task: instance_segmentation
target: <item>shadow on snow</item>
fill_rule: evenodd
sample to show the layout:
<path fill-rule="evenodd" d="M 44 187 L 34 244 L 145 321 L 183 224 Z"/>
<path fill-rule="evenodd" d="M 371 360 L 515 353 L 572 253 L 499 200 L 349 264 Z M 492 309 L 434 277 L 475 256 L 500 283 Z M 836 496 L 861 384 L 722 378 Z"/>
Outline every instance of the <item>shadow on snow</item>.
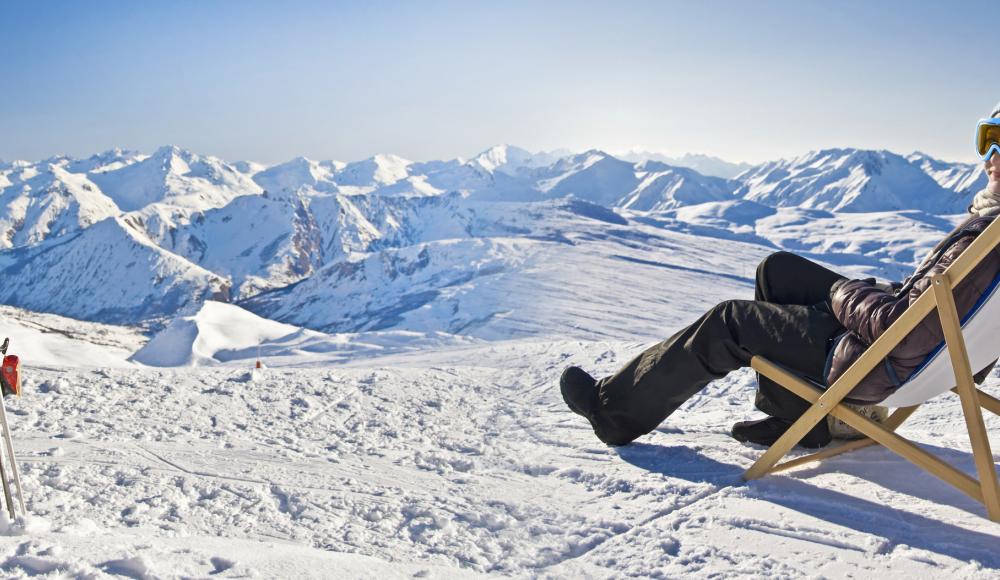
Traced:
<path fill-rule="evenodd" d="M 743 466 L 719 462 L 687 447 L 668 447 L 639 443 L 634 443 L 618 449 L 619 456 L 627 462 L 646 470 L 693 482 L 725 486 L 745 486 L 745 496 L 779 505 L 825 521 L 886 539 L 889 545 L 878 551 L 885 554 L 900 544 L 966 561 L 975 560 L 990 568 L 1000 567 L 1000 536 L 960 527 L 935 519 L 807 483 L 803 478 L 835 471 L 862 478 L 897 492 L 959 509 L 983 517 L 985 512 L 982 505 L 965 496 L 959 491 L 884 449 L 876 448 L 858 450 L 846 456 L 827 460 L 812 467 L 796 469 L 792 477 L 777 474 L 747 483 L 742 481 Z M 921 446 L 968 472 L 973 465 L 972 454 L 928 445 Z"/>

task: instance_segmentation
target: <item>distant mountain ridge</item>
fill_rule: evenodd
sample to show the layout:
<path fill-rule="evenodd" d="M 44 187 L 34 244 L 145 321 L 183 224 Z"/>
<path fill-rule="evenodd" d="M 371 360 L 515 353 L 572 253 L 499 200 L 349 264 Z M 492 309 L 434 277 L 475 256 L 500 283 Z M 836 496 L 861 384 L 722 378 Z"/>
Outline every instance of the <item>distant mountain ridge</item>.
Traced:
<path fill-rule="evenodd" d="M 626 152 L 615 155 L 621 159 L 634 162 L 649 161 L 654 161 L 677 167 L 683 167 L 695 170 L 703 175 L 728 179 L 734 178 L 754 166 L 745 162 L 733 163 L 710 155 L 687 153 L 678 157 L 665 155 L 660 153 L 647 151 L 638 148 L 634 148 Z"/>
<path fill-rule="evenodd" d="M 925 171 L 929 158 L 922 157 L 913 161 L 892 152 L 849 149 L 828 149 L 810 153 L 796 158 L 765 163 L 741 174 L 738 179 L 742 184 L 735 193 L 737 197 L 776 207 L 796 206 L 813 209 L 863 212 L 917 209 L 933 214 L 959 213 L 964 210 L 962 195 L 969 192 L 950 190 Z"/>
<path fill-rule="evenodd" d="M 571 244 L 566 232 L 546 225 L 568 211 L 582 219 L 595 219 L 626 234 L 634 216 L 694 232 L 717 232 L 719 223 L 737 238 L 767 243 L 760 232 L 776 232 L 788 244 L 787 230 L 770 226 L 753 233 L 773 212 L 766 208 L 799 208 L 807 212 L 921 212 L 930 216 L 959 214 L 985 180 L 979 166 L 944 162 L 916 152 L 906 157 L 886 151 L 829 149 L 751 167 L 730 180 L 651 158 L 632 162 L 595 149 L 579 153 L 536 153 L 500 144 L 470 158 L 415 162 L 390 154 L 353 162 L 312 160 L 302 157 L 269 167 L 249 161 L 231 163 L 169 145 L 147 155 L 118 148 L 83 159 L 56 157 L 37 162 L 13 161 L 0 165 L 0 271 L 11 279 L 0 290 L 0 303 L 98 321 L 131 323 L 167 317 L 196 307 L 206 299 L 241 301 L 259 313 L 323 329 L 390 328 L 399 297 L 374 298 L 378 291 L 402 292 L 412 284 L 423 289 L 404 303 L 419 309 L 423 298 L 437 304 L 449 294 L 440 289 L 477 279 L 471 268 L 504 270 L 521 267 L 512 256 L 528 247 L 500 240 Z M 888 256 L 902 257 L 918 246 L 900 241 Z M 761 208 L 746 212 L 726 209 L 726 220 L 715 216 L 721 208 Z M 457 329 L 471 321 L 456 314 L 451 324 Z"/>

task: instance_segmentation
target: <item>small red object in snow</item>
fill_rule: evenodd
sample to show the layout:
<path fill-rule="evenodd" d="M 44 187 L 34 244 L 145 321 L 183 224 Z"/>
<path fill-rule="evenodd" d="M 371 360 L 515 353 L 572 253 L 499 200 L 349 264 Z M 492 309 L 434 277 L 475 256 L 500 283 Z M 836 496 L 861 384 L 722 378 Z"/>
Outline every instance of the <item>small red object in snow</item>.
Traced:
<path fill-rule="evenodd" d="M 21 388 L 19 368 L 20 361 L 18 356 L 14 355 L 4 355 L 3 360 L 2 367 L 0 367 L 0 381 L 2 383 L 4 394 L 11 393 L 21 396 Z"/>

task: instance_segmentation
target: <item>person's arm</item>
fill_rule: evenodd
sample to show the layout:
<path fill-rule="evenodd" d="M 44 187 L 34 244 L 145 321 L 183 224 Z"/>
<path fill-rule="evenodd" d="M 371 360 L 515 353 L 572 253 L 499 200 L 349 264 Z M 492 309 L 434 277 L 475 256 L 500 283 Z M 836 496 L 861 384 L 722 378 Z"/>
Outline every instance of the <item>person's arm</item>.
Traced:
<path fill-rule="evenodd" d="M 971 236 L 959 240 L 946 250 L 932 267 L 919 279 L 913 285 L 909 292 L 902 296 L 896 296 L 894 292 L 888 292 L 876 286 L 874 279 L 838 281 L 831 289 L 831 308 L 838 321 L 847 329 L 855 333 L 870 345 L 888 329 L 910 305 L 911 299 L 915 300 L 929 287 L 931 276 L 942 272 L 956 259 L 972 240 Z"/>
<path fill-rule="evenodd" d="M 834 285 L 831 291 L 831 309 L 842 326 L 858 335 L 867 344 L 874 342 L 905 310 L 908 305 L 906 297 L 899 298 L 875 286 L 874 279 L 846 280 Z"/>

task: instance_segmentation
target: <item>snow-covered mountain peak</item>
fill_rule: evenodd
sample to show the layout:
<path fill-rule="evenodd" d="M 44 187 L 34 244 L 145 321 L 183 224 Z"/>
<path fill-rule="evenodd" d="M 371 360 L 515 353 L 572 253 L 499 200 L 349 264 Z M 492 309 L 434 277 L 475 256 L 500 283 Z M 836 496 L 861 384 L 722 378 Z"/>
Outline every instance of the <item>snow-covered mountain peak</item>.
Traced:
<path fill-rule="evenodd" d="M 193 153 L 183 150 L 176 146 L 169 145 L 159 148 L 152 154 L 148 160 L 156 167 L 165 174 L 171 173 L 179 175 L 185 175 L 191 171 L 191 167 L 187 161 L 197 162 L 196 156 Z"/>
<path fill-rule="evenodd" d="M 600 205 L 614 206 L 640 183 L 632 163 L 620 160 L 601 150 L 591 150 L 560 159 L 550 166 L 539 170 L 540 178 L 536 186 L 550 197 L 558 197 L 569 194 Z"/>
<path fill-rule="evenodd" d="M 338 185 L 342 185 L 358 187 L 376 187 L 390 185 L 409 177 L 408 168 L 413 162 L 392 154 L 378 154 L 367 159 L 346 164 L 336 175 L 335 179 Z"/>
<path fill-rule="evenodd" d="M 66 168 L 67 162 L 63 160 L 55 163 L 41 163 L 14 171 L 7 177 L 0 178 L 0 248 L 9 248 L 38 243 L 50 237 L 55 237 L 78 231 L 104 219 L 121 213 L 115 203 L 101 192 L 97 185 L 90 181 L 86 174 L 72 173 Z"/>
<path fill-rule="evenodd" d="M 608 153 L 597 149 L 591 149 L 573 156 L 574 161 L 580 164 L 584 168 L 589 167 L 599 162 L 610 160 L 621 162 L 623 161 L 620 160 Z"/>
<path fill-rule="evenodd" d="M 67 166 L 68 170 L 74 173 L 99 173 L 116 170 L 141 160 L 145 159 L 149 155 L 144 155 L 136 151 L 119 148 L 114 148 L 103 152 L 92 155 L 85 159 L 72 160 Z"/>
<path fill-rule="evenodd" d="M 413 162 L 395 154 L 376 154 L 371 158 L 380 168 L 391 169 L 397 167 L 404 167 L 413 163 Z"/>
<path fill-rule="evenodd" d="M 634 165 L 637 173 L 641 175 L 656 172 L 668 171 L 676 167 L 663 161 L 648 159 L 638 161 Z"/>
<path fill-rule="evenodd" d="M 266 191 L 272 193 L 297 191 L 302 187 L 324 192 L 336 192 L 337 188 L 333 178 L 333 172 L 329 164 L 325 164 L 301 156 L 260 171 L 253 176 L 253 180 Z"/>
<path fill-rule="evenodd" d="M 468 162 L 480 168 L 489 173 L 493 173 L 498 171 L 513 175 L 522 167 L 531 166 L 534 155 L 529 151 L 510 145 L 495 145 L 476 156 Z"/>
<path fill-rule="evenodd" d="M 252 178 L 258 173 L 267 169 L 269 166 L 265 164 L 247 160 L 232 162 L 232 166 L 242 173 Z"/>
<path fill-rule="evenodd" d="M 640 180 L 634 191 L 630 192 L 619 204 L 623 208 L 642 211 L 658 211 L 713 202 L 722 202 L 734 199 L 733 191 L 737 185 L 733 182 L 725 179 L 703 175 L 690 168 L 671 166 L 658 161 L 645 161 L 636 166 L 637 176 Z"/>
<path fill-rule="evenodd" d="M 868 150 L 848 148 L 832 148 L 809 152 L 802 156 L 765 163 L 740 175 L 738 180 L 744 184 L 736 192 L 736 196 L 776 207 L 795 206 L 832 211 L 870 212 L 918 209 L 932 213 L 958 213 L 964 208 L 960 195 L 944 187 L 919 166 L 899 155 L 885 150 Z"/>
<path fill-rule="evenodd" d="M 965 198 L 980 191 L 986 186 L 988 179 L 980 163 L 955 163 L 942 161 L 924 153 L 915 151 L 905 157 L 909 162 L 919 167 L 940 185 L 945 188 L 954 191 Z"/>
<path fill-rule="evenodd" d="M 648 151 L 638 147 L 634 147 L 628 151 L 615 156 L 621 159 L 634 162 L 652 161 L 664 163 L 670 166 L 690 168 L 705 176 L 718 177 L 726 179 L 736 178 L 741 173 L 751 168 L 751 164 L 742 162 L 738 163 L 730 162 L 715 156 L 697 153 L 686 153 L 680 156 L 670 156 L 660 152 Z"/>
<path fill-rule="evenodd" d="M 209 156 L 201 156 L 175 146 L 165 146 L 156 150 L 151 156 L 117 169 L 91 173 L 90 177 L 124 211 L 138 210 L 154 203 L 163 203 L 188 209 L 201 210 L 222 206 L 235 197 L 248 194 L 259 194 L 262 190 L 255 182 L 222 160 Z"/>

